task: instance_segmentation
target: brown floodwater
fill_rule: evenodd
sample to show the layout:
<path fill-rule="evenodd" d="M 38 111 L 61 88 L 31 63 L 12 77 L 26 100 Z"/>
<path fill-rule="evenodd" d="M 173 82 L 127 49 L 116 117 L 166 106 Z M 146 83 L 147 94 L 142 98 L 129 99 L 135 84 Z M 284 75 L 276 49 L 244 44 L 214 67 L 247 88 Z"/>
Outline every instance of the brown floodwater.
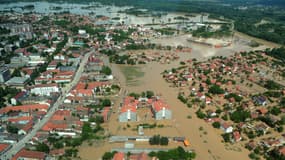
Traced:
<path fill-rule="evenodd" d="M 120 83 L 122 89 L 121 93 L 117 98 L 114 104 L 113 113 L 108 123 L 104 124 L 104 127 L 109 134 L 114 135 L 137 135 L 137 131 L 132 129 L 138 124 L 146 122 L 141 120 L 140 122 L 130 123 L 130 128 L 127 127 L 126 123 L 120 123 L 117 121 L 118 113 L 118 107 L 124 95 L 131 92 L 136 92 L 140 93 L 147 90 L 151 90 L 162 96 L 160 97 L 167 102 L 171 108 L 173 115 L 173 119 L 166 122 L 156 122 L 159 124 L 164 124 L 166 127 L 145 130 L 145 135 L 150 135 L 158 134 L 166 136 L 184 136 L 190 141 L 191 145 L 188 149 L 193 149 L 197 154 L 197 160 L 222 160 L 237 159 L 244 160 L 249 159 L 248 155 L 249 151 L 244 148 L 241 144 L 226 145 L 222 142 L 221 131 L 213 128 L 212 126 L 197 118 L 194 110 L 188 108 L 177 99 L 177 96 L 179 89 L 177 88 L 170 87 L 170 84 L 163 79 L 161 74 L 164 70 L 174 68 L 179 66 L 179 62 L 187 60 L 191 58 L 196 58 L 201 61 L 213 56 L 228 56 L 240 51 L 245 51 L 257 49 L 262 49 L 268 47 L 273 47 L 270 45 L 267 46 L 263 45 L 258 48 L 252 48 L 247 45 L 241 34 L 235 37 L 235 40 L 232 46 L 224 48 L 216 49 L 201 45 L 189 44 L 183 36 L 175 39 L 167 38 L 156 40 L 154 40 L 155 43 L 168 44 L 174 46 L 181 45 L 191 47 L 193 48 L 192 53 L 183 53 L 179 54 L 181 60 L 172 62 L 169 64 L 161 64 L 157 62 L 152 62 L 145 65 L 139 65 L 140 71 L 144 72 L 144 76 L 135 79 L 140 82 L 135 85 L 126 85 L 127 81 L 119 65 L 115 64 L 111 64 L 111 67 L 116 80 Z M 99 144 L 95 144 L 92 146 L 85 144 L 79 147 L 79 156 L 84 160 L 100 159 L 105 152 L 117 147 L 122 147 L 125 145 L 121 143 L 110 143 L 106 141 Z M 146 143 L 135 143 L 135 147 L 151 147 Z M 183 144 L 171 142 L 167 148 L 175 147 Z M 154 120 L 148 120 L 147 123 L 154 123 Z M 191 119 L 186 118 L 191 115 Z"/>

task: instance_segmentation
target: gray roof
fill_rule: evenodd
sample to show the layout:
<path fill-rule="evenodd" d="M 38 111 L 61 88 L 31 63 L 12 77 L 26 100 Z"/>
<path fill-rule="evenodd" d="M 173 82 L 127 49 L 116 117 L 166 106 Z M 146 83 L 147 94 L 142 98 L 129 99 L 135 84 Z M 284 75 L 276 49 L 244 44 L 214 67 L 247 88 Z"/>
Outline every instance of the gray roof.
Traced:
<path fill-rule="evenodd" d="M 28 77 L 14 77 L 12 78 L 6 82 L 6 84 L 11 85 L 21 85 L 26 83 L 29 79 Z"/>

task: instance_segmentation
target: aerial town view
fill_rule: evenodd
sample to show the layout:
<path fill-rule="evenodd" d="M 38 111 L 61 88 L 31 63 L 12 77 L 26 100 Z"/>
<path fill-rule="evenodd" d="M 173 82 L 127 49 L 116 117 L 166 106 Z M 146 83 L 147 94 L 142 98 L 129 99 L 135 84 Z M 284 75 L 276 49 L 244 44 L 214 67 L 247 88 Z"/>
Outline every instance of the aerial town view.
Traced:
<path fill-rule="evenodd" d="M 122 0 L 37 0 L 1 0 L 0 9 L 0 160 L 285 160 L 285 1 L 281 0 Z"/>

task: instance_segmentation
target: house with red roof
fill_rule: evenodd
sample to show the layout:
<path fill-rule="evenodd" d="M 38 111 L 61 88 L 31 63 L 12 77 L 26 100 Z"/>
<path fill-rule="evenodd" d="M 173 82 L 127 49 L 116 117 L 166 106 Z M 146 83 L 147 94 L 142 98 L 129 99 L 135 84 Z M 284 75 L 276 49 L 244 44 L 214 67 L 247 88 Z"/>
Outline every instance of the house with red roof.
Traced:
<path fill-rule="evenodd" d="M 54 60 L 52 61 L 51 61 L 47 67 L 47 70 L 55 70 L 57 66 L 57 62 Z"/>
<path fill-rule="evenodd" d="M 0 155 L 3 155 L 6 151 L 8 149 L 12 146 L 11 145 L 6 143 L 0 143 Z"/>
<path fill-rule="evenodd" d="M 136 121 L 137 119 L 137 106 L 135 104 L 129 103 L 131 104 L 125 105 L 123 106 L 120 111 L 119 118 L 118 116 L 119 122 L 121 122 Z"/>
<path fill-rule="evenodd" d="M 72 79 L 75 73 L 74 71 L 62 71 L 54 75 L 54 78 L 61 78 Z"/>
<path fill-rule="evenodd" d="M 34 123 L 31 119 L 29 122 L 30 123 L 27 123 L 24 127 L 23 125 L 23 129 L 22 127 L 18 132 L 18 135 L 25 135 L 32 130 Z"/>
<path fill-rule="evenodd" d="M 13 124 L 26 124 L 34 118 L 31 116 L 21 116 L 23 117 L 9 118 L 8 121 L 9 122 Z"/>
<path fill-rule="evenodd" d="M 242 139 L 239 131 L 234 131 L 233 133 L 233 137 L 235 141 L 236 142 L 242 141 L 240 140 Z"/>
<path fill-rule="evenodd" d="M 68 127 L 68 125 L 64 123 L 58 124 L 50 122 L 47 122 L 42 128 L 43 131 L 48 131 L 46 132 L 57 130 L 66 130 Z"/>
<path fill-rule="evenodd" d="M 46 154 L 43 152 L 36 151 L 32 151 L 24 149 L 23 149 L 21 150 L 17 153 L 17 154 L 13 156 L 12 160 L 21 160 L 19 159 L 23 160 L 21 159 L 26 160 L 45 160 L 46 158 Z"/>
<path fill-rule="evenodd" d="M 65 150 L 63 149 L 53 149 L 55 150 L 51 150 L 49 153 L 50 155 L 54 157 L 63 156 L 65 154 Z"/>
<path fill-rule="evenodd" d="M 45 104 L 30 104 L 28 105 L 15 106 L 11 106 L 5 107 L 0 109 L 0 114 L 4 114 L 9 112 L 10 111 L 15 111 L 28 112 L 38 110 L 43 111 L 47 111 L 49 107 L 49 105 Z"/>
<path fill-rule="evenodd" d="M 147 153 L 145 152 L 141 152 L 143 153 L 135 154 L 130 155 L 130 159 L 133 160 L 149 160 L 150 159 Z"/>
<path fill-rule="evenodd" d="M 221 129 L 226 133 L 232 133 L 233 132 L 233 128 L 229 123 L 225 122 L 224 121 L 221 125 Z"/>
<path fill-rule="evenodd" d="M 81 97 L 94 97 L 94 93 L 92 89 L 77 89 L 79 90 L 74 90 L 72 91 L 76 96 Z"/>
<path fill-rule="evenodd" d="M 156 120 L 169 119 L 171 119 L 172 115 L 172 111 L 171 111 L 169 106 L 166 103 L 161 100 L 156 100 L 158 101 L 154 101 L 152 104 L 152 111 Z"/>
<path fill-rule="evenodd" d="M 17 102 L 19 102 L 19 100 L 25 97 L 26 95 L 27 97 L 27 92 L 22 91 L 22 92 L 17 93 L 12 99 L 11 97 L 11 104 L 13 105 L 17 105 Z"/>
<path fill-rule="evenodd" d="M 279 150 L 278 148 L 278 152 L 281 156 L 285 157 L 285 146 L 281 147 Z"/>
<path fill-rule="evenodd" d="M 104 107 L 102 113 L 101 114 L 103 118 L 104 122 L 108 121 L 111 113 L 110 107 Z"/>
<path fill-rule="evenodd" d="M 113 158 L 113 160 L 125 160 L 125 156 L 124 153 L 120 152 L 119 152 L 115 153 L 115 154 Z"/>

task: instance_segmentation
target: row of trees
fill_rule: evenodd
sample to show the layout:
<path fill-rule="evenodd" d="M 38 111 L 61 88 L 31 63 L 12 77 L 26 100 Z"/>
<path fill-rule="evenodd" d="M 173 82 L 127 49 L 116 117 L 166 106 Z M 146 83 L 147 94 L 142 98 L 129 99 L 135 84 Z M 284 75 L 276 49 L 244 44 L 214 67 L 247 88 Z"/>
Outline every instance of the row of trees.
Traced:
<path fill-rule="evenodd" d="M 147 90 L 147 91 L 140 93 L 142 94 L 132 92 L 132 93 L 129 94 L 129 96 L 131 96 L 135 98 L 136 99 L 138 99 L 140 97 L 147 98 L 151 98 L 155 95 L 153 91 L 151 91 Z"/>
<path fill-rule="evenodd" d="M 196 155 L 194 152 L 185 151 L 182 147 L 178 146 L 180 147 L 174 148 L 176 149 L 171 149 L 167 151 L 151 152 L 149 154 L 150 157 L 156 157 L 160 160 L 190 160 L 195 159 Z"/>
<path fill-rule="evenodd" d="M 163 137 L 162 135 L 162 137 L 159 135 L 155 135 L 149 139 L 149 144 L 152 145 L 168 145 L 169 139 L 167 137 Z"/>

